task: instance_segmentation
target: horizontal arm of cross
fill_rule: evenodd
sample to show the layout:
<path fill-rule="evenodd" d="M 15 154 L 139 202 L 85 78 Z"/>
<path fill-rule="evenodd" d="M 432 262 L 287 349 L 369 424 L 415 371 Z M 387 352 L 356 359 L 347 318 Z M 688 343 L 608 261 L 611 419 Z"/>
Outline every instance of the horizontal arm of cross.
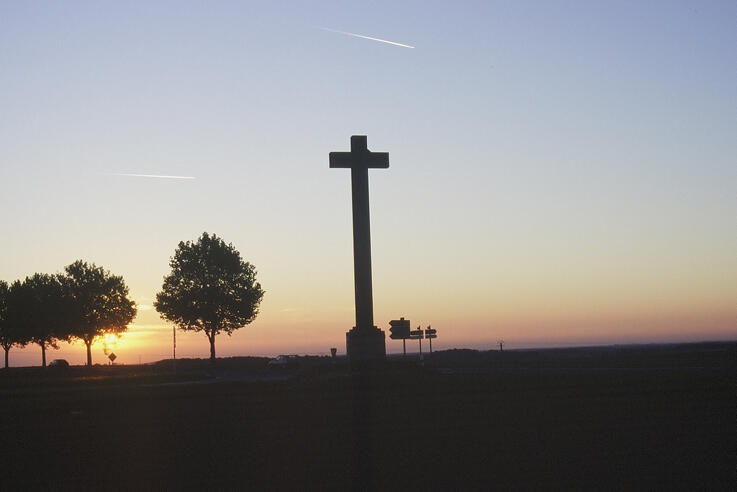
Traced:
<path fill-rule="evenodd" d="M 371 168 L 389 168 L 389 154 L 386 152 L 372 152 L 366 151 L 361 153 L 351 152 L 330 152 L 329 157 L 329 168 L 358 168 L 362 167 Z"/>

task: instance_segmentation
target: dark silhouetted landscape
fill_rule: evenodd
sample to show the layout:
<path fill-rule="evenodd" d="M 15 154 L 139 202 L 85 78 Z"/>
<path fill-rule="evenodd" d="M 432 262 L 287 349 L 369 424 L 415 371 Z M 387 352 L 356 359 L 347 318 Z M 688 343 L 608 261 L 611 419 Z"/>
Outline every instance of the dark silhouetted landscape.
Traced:
<path fill-rule="evenodd" d="M 13 368 L 0 372 L 3 489 L 130 490 L 194 489 L 340 490 L 353 489 L 434 490 L 551 489 L 732 490 L 735 482 L 735 368 L 737 345 L 733 342 L 672 345 L 615 346 L 567 349 L 487 351 L 457 350 L 439 351 L 421 363 L 416 356 L 392 357 L 373 373 L 350 372 L 344 359 L 300 356 L 298 368 L 270 369 L 265 358 L 218 359 L 215 368 L 206 360 L 178 360 L 176 376 L 170 360 L 143 366 L 110 366 L 55 368 Z M 365 431 L 357 431 L 357 422 L 369 422 Z"/>

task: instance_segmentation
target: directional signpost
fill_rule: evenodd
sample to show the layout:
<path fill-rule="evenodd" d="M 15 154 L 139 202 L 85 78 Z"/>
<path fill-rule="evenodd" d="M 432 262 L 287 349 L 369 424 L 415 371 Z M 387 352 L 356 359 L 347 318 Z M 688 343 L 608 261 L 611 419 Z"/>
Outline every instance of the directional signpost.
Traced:
<path fill-rule="evenodd" d="M 399 320 L 391 320 L 389 324 L 390 324 L 390 339 L 401 339 L 403 342 L 403 354 L 406 355 L 406 339 L 410 337 L 410 320 L 405 320 L 402 316 Z"/>
<path fill-rule="evenodd" d="M 409 339 L 414 339 L 419 340 L 419 344 L 420 358 L 422 358 L 422 348 L 421 341 L 423 337 L 423 331 L 419 325 L 418 328 L 415 330 L 410 331 L 409 336 L 410 334 Z"/>
<path fill-rule="evenodd" d="M 437 330 L 433 329 L 432 330 L 430 325 L 428 325 L 428 326 L 424 333 L 426 339 L 429 339 L 430 349 L 430 353 L 432 353 L 432 339 L 437 338 Z"/>
<path fill-rule="evenodd" d="M 419 325 L 416 330 L 410 330 L 410 320 L 405 320 L 403 317 L 398 320 L 392 320 L 389 322 L 390 326 L 390 339 L 403 340 L 403 352 L 406 356 L 406 339 L 415 340 L 419 341 L 420 356 L 422 356 L 422 348 L 421 341 L 424 337 L 429 340 L 430 348 L 430 353 L 432 353 L 432 339 L 437 338 L 437 330 L 428 325 L 424 331 Z"/>

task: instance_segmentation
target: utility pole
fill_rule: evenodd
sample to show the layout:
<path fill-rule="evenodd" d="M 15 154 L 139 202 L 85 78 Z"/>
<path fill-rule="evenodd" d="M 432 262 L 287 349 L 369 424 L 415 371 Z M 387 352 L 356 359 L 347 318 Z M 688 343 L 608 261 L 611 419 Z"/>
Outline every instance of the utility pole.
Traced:
<path fill-rule="evenodd" d="M 174 372 L 176 375 L 176 326 L 173 326 L 173 366 Z"/>

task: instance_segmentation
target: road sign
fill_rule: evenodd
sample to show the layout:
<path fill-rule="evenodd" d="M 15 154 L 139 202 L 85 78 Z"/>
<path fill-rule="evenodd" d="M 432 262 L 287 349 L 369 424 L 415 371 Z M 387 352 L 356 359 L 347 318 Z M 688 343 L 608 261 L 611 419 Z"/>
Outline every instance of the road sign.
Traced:
<path fill-rule="evenodd" d="M 425 332 L 425 336 L 427 337 L 431 335 L 436 335 L 437 330 L 435 329 L 426 329 Z"/>
<path fill-rule="evenodd" d="M 405 320 L 403 317 L 398 320 L 391 320 L 389 324 L 390 324 L 390 339 L 406 339 L 410 337 L 410 320 Z"/>
<path fill-rule="evenodd" d="M 427 339 L 432 339 L 437 338 L 437 335 L 435 334 L 426 334 L 425 337 Z"/>
<path fill-rule="evenodd" d="M 417 330 L 413 330 L 409 332 L 409 338 L 412 339 L 422 339 L 423 337 L 423 330 L 419 329 Z"/>
<path fill-rule="evenodd" d="M 113 362 L 115 361 L 117 357 L 114 353 L 109 353 L 111 354 L 107 357 L 109 358 L 111 362 Z"/>

